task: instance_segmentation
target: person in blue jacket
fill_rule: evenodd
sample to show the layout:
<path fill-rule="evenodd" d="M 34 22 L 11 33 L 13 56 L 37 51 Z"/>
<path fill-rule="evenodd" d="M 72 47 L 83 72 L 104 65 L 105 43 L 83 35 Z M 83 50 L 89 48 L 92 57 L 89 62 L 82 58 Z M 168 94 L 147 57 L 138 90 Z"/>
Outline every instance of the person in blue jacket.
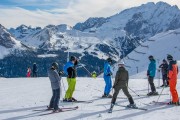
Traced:
<path fill-rule="evenodd" d="M 110 93 L 112 87 L 112 83 L 111 79 L 112 73 L 111 67 L 112 59 L 110 58 L 108 58 L 104 65 L 104 76 L 105 86 L 104 93 L 102 97 L 107 97 L 112 98 L 112 94 L 111 96 Z"/>
<path fill-rule="evenodd" d="M 147 72 L 148 81 L 150 85 L 151 89 L 151 92 L 146 95 L 158 95 L 158 92 L 157 94 L 156 89 L 154 83 L 154 79 L 156 72 L 156 62 L 153 56 L 151 55 L 150 54 L 149 59 L 150 61 Z"/>

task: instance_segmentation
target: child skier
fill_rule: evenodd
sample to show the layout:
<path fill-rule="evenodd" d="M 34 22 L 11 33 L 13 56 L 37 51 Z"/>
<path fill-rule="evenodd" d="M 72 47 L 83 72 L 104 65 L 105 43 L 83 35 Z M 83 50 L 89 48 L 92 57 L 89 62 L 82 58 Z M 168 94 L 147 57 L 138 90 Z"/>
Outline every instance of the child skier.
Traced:
<path fill-rule="evenodd" d="M 129 107 L 136 107 L 136 106 L 132 97 L 129 93 L 128 88 L 128 83 L 129 77 L 128 72 L 125 68 L 124 66 L 124 62 L 121 62 L 118 64 L 119 68 L 116 74 L 115 78 L 115 82 L 113 86 L 113 87 L 115 91 L 113 95 L 113 97 L 111 101 L 111 104 L 109 112 L 111 113 L 116 101 L 118 95 L 120 90 L 122 89 L 124 93 L 127 97 L 129 101 L 130 104 L 126 106 Z"/>
<path fill-rule="evenodd" d="M 68 88 L 66 92 L 65 97 L 63 101 L 67 102 L 71 102 L 78 101 L 73 97 L 72 97 L 73 95 L 74 89 L 75 91 L 76 81 L 77 72 L 76 74 L 76 68 L 75 68 L 78 63 L 78 61 L 76 57 L 75 56 L 71 56 L 70 59 L 70 61 L 65 64 L 64 68 L 64 72 L 67 76 Z"/>
<path fill-rule="evenodd" d="M 164 59 L 163 58 L 163 63 L 158 67 L 161 68 L 162 75 L 163 81 L 163 85 L 162 83 L 161 87 L 168 87 L 169 85 L 168 79 L 167 78 L 168 68 L 168 64 L 166 60 Z"/>
<path fill-rule="evenodd" d="M 108 58 L 104 65 L 104 78 L 105 84 L 104 93 L 102 97 L 107 97 L 112 98 L 112 95 L 110 95 L 110 91 L 112 87 L 112 83 L 111 79 L 112 73 L 111 69 L 112 59 L 110 58 Z"/>
<path fill-rule="evenodd" d="M 49 110 L 51 110 L 52 108 L 53 112 L 59 112 L 60 110 L 58 106 L 59 106 L 60 94 L 61 81 L 60 83 L 61 78 L 58 73 L 58 63 L 54 62 L 51 67 L 48 71 L 48 76 L 50 80 L 51 84 L 52 92 L 53 93 L 52 97 L 50 101 L 50 103 L 48 107 Z"/>

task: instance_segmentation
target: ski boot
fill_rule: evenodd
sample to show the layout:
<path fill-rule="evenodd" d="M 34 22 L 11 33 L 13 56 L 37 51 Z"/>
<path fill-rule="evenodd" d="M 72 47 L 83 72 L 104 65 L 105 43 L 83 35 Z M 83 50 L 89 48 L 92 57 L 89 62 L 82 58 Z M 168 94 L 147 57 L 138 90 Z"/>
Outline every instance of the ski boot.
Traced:
<path fill-rule="evenodd" d="M 73 97 L 71 98 L 73 102 L 77 101 L 78 100 Z"/>
<path fill-rule="evenodd" d="M 108 112 L 108 113 L 112 113 L 112 112 L 114 105 L 113 103 L 112 103 Z"/>
<path fill-rule="evenodd" d="M 110 93 L 107 97 L 108 98 L 112 98 L 113 97 Z"/>
<path fill-rule="evenodd" d="M 57 110 L 53 110 L 53 113 L 57 113 L 62 111 L 62 109 L 58 108 Z"/>
<path fill-rule="evenodd" d="M 47 105 L 47 110 L 53 110 L 55 108 L 48 106 Z"/>
<path fill-rule="evenodd" d="M 69 99 L 65 98 L 64 97 L 63 102 L 67 102 L 67 100 Z"/>
<path fill-rule="evenodd" d="M 104 93 L 102 96 L 102 98 L 107 98 L 107 95 Z"/>
<path fill-rule="evenodd" d="M 158 92 L 154 91 L 153 94 L 154 95 L 159 95 Z"/>
<path fill-rule="evenodd" d="M 130 104 L 126 106 L 128 107 L 126 108 L 137 108 L 136 104 Z"/>

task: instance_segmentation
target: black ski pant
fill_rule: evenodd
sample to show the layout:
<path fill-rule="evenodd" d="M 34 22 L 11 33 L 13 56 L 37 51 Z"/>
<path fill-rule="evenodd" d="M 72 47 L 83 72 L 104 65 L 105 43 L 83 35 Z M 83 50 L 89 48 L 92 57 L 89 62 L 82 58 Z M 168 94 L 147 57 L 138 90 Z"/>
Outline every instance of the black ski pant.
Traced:
<path fill-rule="evenodd" d="M 167 74 L 163 74 L 165 75 L 162 75 L 163 81 L 163 85 L 169 85 L 168 78 L 167 79 Z"/>
<path fill-rule="evenodd" d="M 111 103 L 114 104 L 115 104 L 116 100 L 120 90 L 122 89 L 124 94 L 126 95 L 130 103 L 130 104 L 134 104 L 134 102 L 131 95 L 130 94 L 128 90 L 128 87 L 120 87 L 116 88 L 115 86 L 115 91 L 113 95 L 113 97 Z"/>
<path fill-rule="evenodd" d="M 148 79 L 149 85 L 150 83 L 151 90 L 152 92 L 156 92 L 156 89 L 154 83 L 154 77 L 149 76 Z"/>
<path fill-rule="evenodd" d="M 33 72 L 33 77 L 37 77 L 37 72 Z"/>
<path fill-rule="evenodd" d="M 53 94 L 52 98 L 51 98 L 49 107 L 51 108 L 55 108 L 53 109 L 55 110 L 59 109 L 59 105 L 60 95 L 60 88 L 56 89 L 54 89 L 52 90 Z"/>

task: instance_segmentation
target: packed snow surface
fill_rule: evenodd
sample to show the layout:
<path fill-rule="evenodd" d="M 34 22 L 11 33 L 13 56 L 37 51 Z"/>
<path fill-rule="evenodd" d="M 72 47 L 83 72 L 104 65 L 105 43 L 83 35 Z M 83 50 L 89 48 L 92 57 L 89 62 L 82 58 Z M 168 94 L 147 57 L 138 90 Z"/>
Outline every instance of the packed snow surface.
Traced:
<path fill-rule="evenodd" d="M 44 112 L 38 111 L 33 110 L 45 109 L 48 104 L 52 94 L 49 79 L 47 78 L 0 78 L 0 93 L 1 97 L 0 102 L 0 119 L 3 120 L 22 120 L 20 119 L 27 120 L 116 120 L 114 119 L 121 120 L 119 119 L 128 120 L 178 120 L 180 115 L 180 107 L 176 106 L 160 105 L 149 104 L 149 103 L 158 99 L 158 96 L 151 97 L 143 96 L 148 93 L 147 86 L 147 79 L 130 79 L 129 83 L 129 87 L 141 96 L 139 97 L 129 90 L 134 99 L 137 106 L 148 109 L 148 111 L 145 111 L 133 109 L 129 109 L 119 106 L 115 106 L 112 114 L 107 112 L 110 106 L 111 99 L 100 99 L 103 93 L 104 83 L 103 78 L 77 78 L 76 89 L 73 96 L 79 100 L 93 100 L 93 103 L 64 103 L 60 102 L 59 108 L 66 107 L 79 106 L 79 109 L 73 111 L 65 112 L 43 116 L 38 116 L 51 111 Z M 121 90 L 120 92 L 117 101 L 118 104 L 127 105 L 128 101 Z M 162 94 L 168 94 L 160 97 L 159 101 L 163 101 L 166 102 L 170 101 L 169 88 L 165 88 Z M 67 83 L 65 78 L 63 78 L 64 87 L 62 86 L 62 97 L 65 93 L 64 86 L 67 90 Z M 155 85 L 158 86 L 158 79 L 155 80 Z M 157 88 L 157 90 L 160 94 L 162 88 Z M 177 87 L 180 92 L 180 86 L 178 81 Z"/>

